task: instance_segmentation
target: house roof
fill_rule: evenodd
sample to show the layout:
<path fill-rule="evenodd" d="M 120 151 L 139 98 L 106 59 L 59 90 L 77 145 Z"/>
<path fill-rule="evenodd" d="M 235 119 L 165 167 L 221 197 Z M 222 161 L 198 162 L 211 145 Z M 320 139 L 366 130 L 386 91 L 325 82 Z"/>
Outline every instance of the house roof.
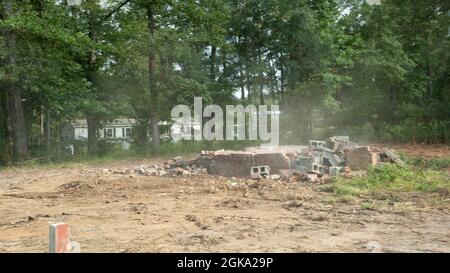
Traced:
<path fill-rule="evenodd" d="M 116 119 L 102 122 L 103 127 L 132 127 L 136 124 L 136 120 L 132 118 L 128 119 L 125 118 L 121 119 Z M 82 128 L 87 128 L 87 120 L 85 119 L 75 119 L 70 122 L 70 123 L 73 127 Z M 188 123 L 191 125 L 196 126 L 194 125 L 199 125 L 199 123 L 193 119 L 188 119 Z M 173 123 L 166 121 L 160 121 L 159 124 L 161 126 L 167 125 L 171 125 Z M 180 117 L 177 121 L 181 122 L 184 120 Z"/>
<path fill-rule="evenodd" d="M 128 126 L 131 127 L 135 125 L 136 124 L 136 120 L 134 119 L 113 119 L 115 120 L 111 120 L 103 122 L 103 126 L 117 126 L 124 127 Z M 78 119 L 71 121 L 71 123 L 70 124 L 75 127 L 87 127 L 87 120 L 85 119 Z"/>

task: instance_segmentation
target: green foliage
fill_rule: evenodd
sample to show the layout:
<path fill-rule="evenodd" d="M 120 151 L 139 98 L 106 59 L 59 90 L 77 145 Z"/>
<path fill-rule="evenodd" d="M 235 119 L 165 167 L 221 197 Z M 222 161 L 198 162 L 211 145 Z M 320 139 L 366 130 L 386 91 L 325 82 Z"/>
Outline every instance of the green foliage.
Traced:
<path fill-rule="evenodd" d="M 342 86 L 338 93 L 340 97 L 340 109 L 330 121 L 340 130 L 347 128 L 352 133 L 369 123 L 373 130 L 372 140 L 390 142 L 425 142 L 432 143 L 447 142 L 450 131 L 448 120 L 450 114 L 448 86 L 449 79 L 448 68 L 450 57 L 449 53 L 450 41 L 448 34 L 449 19 L 448 15 L 449 7 L 445 1 L 428 1 L 418 4 L 413 1 L 396 1 L 386 0 L 379 6 L 358 5 L 358 1 L 349 1 L 351 8 L 350 13 L 338 22 L 344 30 L 347 46 L 343 49 L 348 52 L 352 61 L 340 68 L 340 72 L 348 76 L 351 80 Z M 443 86 L 441 80 L 446 82 Z"/>
<path fill-rule="evenodd" d="M 425 159 L 421 157 L 414 157 L 416 158 L 412 158 L 408 159 L 408 163 L 409 162 L 415 166 L 421 168 L 425 168 L 435 170 L 442 170 L 442 171 L 450 169 L 450 157 L 438 158 L 429 159 Z"/>
<path fill-rule="evenodd" d="M 381 5 L 372 6 L 361 0 L 266 0 L 156 1 L 134 0 L 121 7 L 120 0 L 101 0 L 83 1 L 83 5 L 70 7 L 62 1 L 45 0 L 35 1 L 11 1 L 14 13 L 5 17 L 5 1 L 0 2 L 0 90 L 12 86 L 21 93 L 31 154 L 36 157 L 58 158 L 61 127 L 69 120 L 93 115 L 99 123 L 119 117 L 135 118 L 139 123 L 136 132 L 138 150 L 148 152 L 150 114 L 156 109 L 160 120 L 169 121 L 172 107 L 178 104 L 192 105 L 194 96 L 202 96 L 204 104 L 279 104 L 281 108 L 281 140 L 283 144 L 305 143 L 312 138 L 321 138 L 336 134 L 349 135 L 356 141 L 431 143 L 448 143 L 450 138 L 450 69 L 449 4 L 446 0 L 416 1 L 383 0 Z M 4 94 L 0 111 L 0 151 L 5 162 L 12 151 L 8 146 L 5 122 L 8 118 Z M 152 5 L 156 28 L 151 34 L 148 28 L 147 6 Z M 155 80 L 149 81 L 149 53 L 155 54 Z M 154 106 L 150 102 L 151 87 L 158 91 Z M 161 147 L 164 154 L 175 146 Z"/>
<path fill-rule="evenodd" d="M 385 164 L 381 166 L 373 168 L 368 171 L 367 176 L 349 179 L 339 177 L 332 183 L 322 187 L 323 190 L 332 192 L 338 196 L 365 196 L 369 195 L 375 197 L 383 196 L 383 193 L 390 192 L 413 192 L 417 191 L 432 192 L 450 191 L 450 179 L 446 173 L 433 170 L 420 168 L 404 167 L 393 164 Z"/>

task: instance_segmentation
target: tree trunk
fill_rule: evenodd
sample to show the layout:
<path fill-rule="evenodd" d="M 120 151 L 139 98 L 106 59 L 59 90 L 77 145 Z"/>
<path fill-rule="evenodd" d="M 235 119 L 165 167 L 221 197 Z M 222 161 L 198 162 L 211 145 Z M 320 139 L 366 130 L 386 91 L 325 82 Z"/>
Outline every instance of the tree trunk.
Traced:
<path fill-rule="evenodd" d="M 282 53 L 280 55 L 280 90 L 279 101 L 280 99 L 281 103 L 284 103 L 285 87 L 284 83 L 285 81 L 285 76 L 284 61 Z"/>
<path fill-rule="evenodd" d="M 87 113 L 86 116 L 88 131 L 88 150 L 89 154 L 93 155 L 97 155 L 98 153 L 98 142 L 97 135 L 98 121 L 96 115 L 91 113 Z"/>
<path fill-rule="evenodd" d="M 239 69 L 240 67 L 240 82 L 241 98 L 241 103 L 244 104 L 245 104 L 245 84 L 243 72 L 243 66 L 241 62 Z"/>
<path fill-rule="evenodd" d="M 44 114 L 44 129 L 44 142 L 46 147 L 47 155 L 50 156 L 51 154 L 51 147 L 52 149 L 51 140 L 51 120 L 50 111 L 48 107 L 45 107 Z"/>
<path fill-rule="evenodd" d="M 134 128 L 134 135 L 136 142 L 136 144 L 140 147 L 144 147 L 148 142 L 148 125 L 149 123 L 148 116 L 144 116 L 146 117 L 138 117 L 136 126 Z"/>
<path fill-rule="evenodd" d="M 252 103 L 252 93 L 251 89 L 252 87 L 252 83 L 250 77 L 249 72 L 247 69 L 246 74 L 247 91 L 248 92 L 247 95 L 247 103 L 250 104 Z"/>
<path fill-rule="evenodd" d="M 8 127 L 11 123 L 8 120 L 9 118 L 7 114 L 7 106 L 6 93 L 2 91 L 1 95 L 2 117 L 3 117 L 2 121 L 2 125 L 5 129 L 4 133 L 5 137 L 5 143 L 2 156 L 2 162 L 6 165 L 10 165 L 13 163 L 12 160 L 12 154 L 11 150 L 13 147 L 12 137 L 10 136 Z M 2 88 L 1 84 L 0 88 Z"/>
<path fill-rule="evenodd" d="M 265 104 L 264 97 L 264 86 L 261 82 L 260 87 L 260 105 L 264 105 Z"/>
<path fill-rule="evenodd" d="M 8 55 L 6 59 L 9 73 L 9 81 L 6 85 L 6 104 L 7 140 L 14 161 L 22 161 L 28 159 L 28 140 L 24 113 L 22 101 L 22 93 L 20 87 L 16 85 L 18 80 L 17 61 L 16 34 L 12 31 L 5 31 L 4 35 L 7 48 Z M 13 6 L 13 0 L 4 0 L 4 18 L 8 19 L 15 16 Z"/>
<path fill-rule="evenodd" d="M 214 82 L 216 78 L 215 71 L 215 63 L 217 48 L 213 45 L 211 45 L 210 63 L 210 77 Z"/>
<path fill-rule="evenodd" d="M 88 153 L 91 155 L 98 155 L 98 138 L 97 134 L 98 126 L 98 120 L 96 114 L 90 109 L 85 113 L 86 117 L 88 130 Z M 87 73 L 86 77 L 87 81 L 91 83 L 91 89 L 95 88 L 96 59 L 96 54 L 95 49 L 91 49 L 89 53 L 87 67 Z M 95 19 L 92 10 L 89 16 L 90 16 L 89 21 L 89 38 L 94 44 L 96 41 Z"/>
<path fill-rule="evenodd" d="M 260 71 L 259 76 L 259 88 L 260 86 L 259 95 L 259 103 L 260 105 L 264 105 L 265 104 L 264 99 L 264 81 L 265 83 L 264 75 L 262 71 Z M 260 67 L 263 63 L 261 56 L 262 55 L 258 55 L 258 64 Z"/>
<path fill-rule="evenodd" d="M 148 74 L 150 97 L 150 110 L 149 119 L 151 128 L 152 138 L 152 145 L 155 152 L 159 152 L 160 148 L 160 134 L 159 127 L 158 104 L 158 95 L 156 73 L 156 55 L 155 50 L 153 44 L 149 50 L 148 59 Z M 154 7 L 152 3 L 147 4 L 147 10 L 148 28 L 150 35 L 153 37 L 156 27 L 154 15 Z"/>

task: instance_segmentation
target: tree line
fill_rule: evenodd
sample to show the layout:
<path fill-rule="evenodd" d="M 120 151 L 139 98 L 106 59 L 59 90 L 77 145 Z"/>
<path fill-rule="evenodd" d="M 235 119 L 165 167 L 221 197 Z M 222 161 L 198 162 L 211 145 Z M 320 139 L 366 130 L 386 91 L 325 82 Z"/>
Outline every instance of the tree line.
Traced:
<path fill-rule="evenodd" d="M 77 5 L 68 0 L 0 0 L 0 141 L 1 163 L 10 164 L 25 160 L 39 153 L 52 157 L 61 143 L 61 127 L 69 120 L 83 118 L 88 121 L 88 153 L 96 155 L 99 151 L 99 140 L 96 133 L 105 121 L 120 117 L 135 118 L 134 145 L 138 147 L 150 146 L 157 153 L 161 144 L 160 120 L 170 120 L 170 110 L 177 104 L 192 105 L 194 96 L 201 96 L 204 102 L 221 105 L 234 104 L 279 104 L 281 109 L 281 142 L 285 144 L 300 144 L 312 138 L 334 135 L 349 135 L 357 139 L 382 142 L 449 143 L 450 133 L 450 2 L 446 0 L 382 0 L 381 5 L 370 5 L 363 0 L 83 0 Z"/>

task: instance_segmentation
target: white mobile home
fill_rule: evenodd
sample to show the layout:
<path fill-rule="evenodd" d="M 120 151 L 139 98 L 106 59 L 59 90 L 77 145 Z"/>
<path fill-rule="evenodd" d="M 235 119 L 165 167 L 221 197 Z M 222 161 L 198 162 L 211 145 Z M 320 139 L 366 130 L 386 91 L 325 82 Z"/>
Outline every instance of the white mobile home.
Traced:
<path fill-rule="evenodd" d="M 108 122 L 104 122 L 101 127 L 97 132 L 98 137 L 102 139 L 108 139 L 118 141 L 132 140 L 132 134 L 133 128 L 136 123 L 135 119 L 115 119 Z M 63 135 L 66 140 L 88 140 L 88 130 L 87 121 L 83 119 L 77 119 L 67 124 L 63 128 Z"/>

